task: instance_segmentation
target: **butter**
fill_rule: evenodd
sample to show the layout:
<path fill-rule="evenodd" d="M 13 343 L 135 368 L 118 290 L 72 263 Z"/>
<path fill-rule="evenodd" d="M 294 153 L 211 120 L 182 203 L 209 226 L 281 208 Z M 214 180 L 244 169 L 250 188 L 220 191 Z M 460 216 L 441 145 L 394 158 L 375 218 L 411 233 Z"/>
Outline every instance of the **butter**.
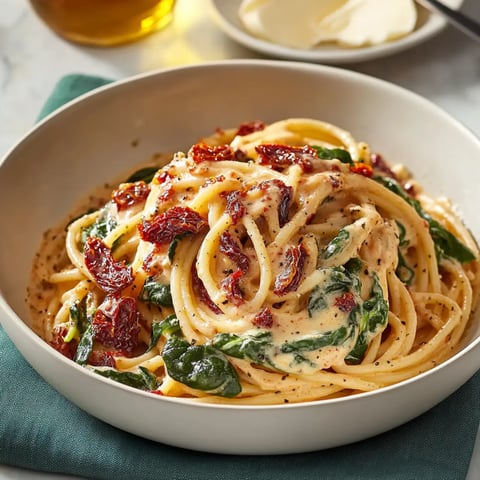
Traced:
<path fill-rule="evenodd" d="M 240 19 L 247 31 L 257 37 L 277 44 L 295 48 L 308 49 L 323 43 L 333 43 L 348 47 L 358 47 L 381 44 L 406 35 L 414 29 L 417 18 L 417 12 L 413 0 L 246 0 L 242 0 L 238 12 Z"/>

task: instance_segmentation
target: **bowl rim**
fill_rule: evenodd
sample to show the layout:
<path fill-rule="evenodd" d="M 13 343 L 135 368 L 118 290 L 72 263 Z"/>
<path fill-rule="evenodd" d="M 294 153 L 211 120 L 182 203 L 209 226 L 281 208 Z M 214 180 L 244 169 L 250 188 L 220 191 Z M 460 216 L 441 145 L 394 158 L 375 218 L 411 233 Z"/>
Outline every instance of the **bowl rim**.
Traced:
<path fill-rule="evenodd" d="M 21 139 L 9 149 L 0 161 L 0 174 L 3 166 L 21 145 L 29 141 L 34 133 L 40 132 L 52 121 L 59 119 L 67 112 L 71 111 L 81 103 L 93 101 L 101 96 L 136 83 L 156 77 L 196 70 L 255 67 L 259 68 L 297 70 L 332 76 L 338 76 L 354 81 L 358 81 L 410 99 L 447 121 L 477 146 L 480 153 L 480 139 L 468 128 L 454 117 L 428 99 L 399 85 L 365 74 L 338 67 L 283 60 L 236 59 L 215 61 L 198 64 L 179 66 L 159 69 L 135 75 L 101 86 L 66 103 L 46 116 L 23 135 Z M 204 403 L 186 398 L 161 396 L 137 389 L 104 377 L 76 363 L 59 353 L 33 331 L 30 327 L 9 305 L 0 287 L 0 323 L 10 338 L 15 335 L 10 333 L 17 329 L 47 355 L 56 357 L 66 368 L 75 368 L 80 375 L 84 374 L 105 384 L 143 397 L 180 405 L 200 407 L 200 408 L 254 411 L 285 409 L 301 409 L 323 405 L 336 405 L 385 394 L 422 380 L 441 371 L 474 349 L 480 349 L 480 333 L 451 357 L 429 370 L 397 383 L 371 391 L 359 393 L 344 397 L 295 403 L 259 405 L 237 405 L 229 403 Z M 12 339 L 16 348 L 23 354 Z"/>

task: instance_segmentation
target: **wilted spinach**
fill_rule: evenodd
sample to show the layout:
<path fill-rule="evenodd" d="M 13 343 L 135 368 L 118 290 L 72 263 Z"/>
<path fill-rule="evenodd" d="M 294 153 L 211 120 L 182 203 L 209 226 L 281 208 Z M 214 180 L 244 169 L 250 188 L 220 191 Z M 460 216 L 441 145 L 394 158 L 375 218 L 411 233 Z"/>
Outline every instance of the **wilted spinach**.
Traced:
<path fill-rule="evenodd" d="M 476 258 L 473 252 L 427 213 L 423 209 L 419 201 L 409 196 L 398 182 L 390 177 L 377 176 L 373 178 L 391 191 L 397 194 L 414 208 L 420 217 L 426 220 L 429 227 L 429 231 L 435 245 L 437 260 L 439 261 L 444 257 L 456 258 L 459 262 L 464 263 L 472 261 Z"/>
<path fill-rule="evenodd" d="M 112 369 L 94 369 L 95 373 L 111 379 L 120 383 L 139 389 L 149 391 L 158 389 L 159 384 L 157 378 L 154 374 L 150 372 L 147 368 L 140 366 L 138 372 L 122 372 Z"/>
<path fill-rule="evenodd" d="M 81 240 L 82 245 L 86 243 L 87 238 L 92 237 L 97 237 L 103 239 L 117 227 L 117 221 L 110 216 L 105 208 L 95 222 L 88 226 L 82 229 Z"/>
<path fill-rule="evenodd" d="M 227 333 L 221 333 L 216 335 L 211 342 L 213 346 L 227 355 L 237 358 L 246 359 L 251 361 L 258 365 L 266 366 L 275 368 L 272 358 L 273 351 L 272 336 L 271 332 L 264 330 L 253 330 L 242 335 Z"/>
<path fill-rule="evenodd" d="M 149 277 L 145 282 L 140 297 L 139 295 L 140 300 L 157 305 L 167 307 L 172 307 L 173 303 L 169 284 L 164 284 L 155 280 L 153 277 Z"/>
<path fill-rule="evenodd" d="M 346 164 L 354 164 L 350 154 L 347 150 L 339 148 L 335 148 L 331 149 L 325 147 L 314 145 L 312 145 L 312 148 L 315 149 L 319 158 L 329 160 L 337 159 Z"/>
<path fill-rule="evenodd" d="M 127 178 L 126 183 L 133 183 L 139 181 L 143 181 L 146 183 L 150 183 L 158 170 L 158 167 L 145 167 L 138 170 L 131 175 Z"/>
<path fill-rule="evenodd" d="M 241 384 L 235 369 L 222 352 L 210 345 L 194 345 L 183 339 L 176 336 L 170 336 L 167 341 L 162 352 L 162 356 L 169 375 L 175 380 L 192 388 L 201 390 L 216 395 L 227 397 L 233 397 L 241 393 Z"/>
<path fill-rule="evenodd" d="M 151 328 L 151 339 L 150 344 L 148 350 L 150 350 L 157 345 L 159 340 L 162 335 L 167 336 L 174 335 L 181 336 L 181 330 L 178 319 L 175 314 L 171 314 L 161 321 L 153 321 Z"/>

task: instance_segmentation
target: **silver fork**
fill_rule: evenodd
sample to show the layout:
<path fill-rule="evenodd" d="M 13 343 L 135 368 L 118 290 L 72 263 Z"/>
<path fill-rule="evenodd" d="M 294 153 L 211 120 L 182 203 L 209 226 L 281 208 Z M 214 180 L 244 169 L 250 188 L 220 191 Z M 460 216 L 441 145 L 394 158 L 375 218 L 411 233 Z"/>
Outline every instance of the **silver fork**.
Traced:
<path fill-rule="evenodd" d="M 441 15 L 453 25 L 475 40 L 480 41 L 480 23 L 460 12 L 449 7 L 437 0 L 416 0 L 416 2 L 425 8 Z"/>

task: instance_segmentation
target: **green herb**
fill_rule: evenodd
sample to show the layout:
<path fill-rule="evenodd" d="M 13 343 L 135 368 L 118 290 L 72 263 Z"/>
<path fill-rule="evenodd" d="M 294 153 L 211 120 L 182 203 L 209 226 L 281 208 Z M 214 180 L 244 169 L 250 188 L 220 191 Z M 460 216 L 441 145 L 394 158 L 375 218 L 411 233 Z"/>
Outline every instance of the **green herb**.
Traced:
<path fill-rule="evenodd" d="M 93 350 L 93 346 L 94 338 L 93 328 L 91 324 L 89 324 L 82 336 L 79 342 L 76 352 L 74 360 L 77 364 L 84 365 L 88 362 L 89 357 Z"/>
<path fill-rule="evenodd" d="M 158 389 L 159 384 L 157 378 L 154 374 L 150 372 L 147 368 L 140 366 L 138 373 L 134 372 L 122 372 L 112 369 L 95 369 L 94 371 L 98 374 L 116 381 L 123 384 L 139 389 L 149 391 Z"/>
<path fill-rule="evenodd" d="M 188 235 L 188 233 L 184 233 L 184 234 L 177 235 L 170 244 L 168 250 L 167 254 L 170 261 L 171 262 L 173 262 L 173 260 L 179 241 L 183 239 L 184 237 Z"/>
<path fill-rule="evenodd" d="M 167 307 L 172 307 L 173 303 L 171 294 L 170 285 L 161 283 L 156 281 L 153 277 L 149 277 L 145 282 L 141 293 L 139 298 L 143 301 L 157 305 Z"/>
<path fill-rule="evenodd" d="M 213 346 L 227 355 L 232 357 L 250 360 L 256 364 L 275 368 L 271 356 L 273 352 L 272 336 L 271 332 L 264 330 L 253 330 L 240 336 L 240 335 L 229 333 L 222 333 L 215 335 L 212 341 Z"/>
<path fill-rule="evenodd" d="M 370 339 L 378 332 L 378 329 L 385 326 L 387 322 L 389 309 L 388 303 L 384 298 L 382 289 L 377 275 L 374 272 L 374 279 L 369 299 L 362 303 L 357 313 L 360 315 L 359 332 L 354 348 L 348 354 L 345 358 L 346 363 L 355 364 L 360 363 L 368 347 Z"/>
<path fill-rule="evenodd" d="M 322 254 L 322 259 L 328 259 L 334 256 L 339 254 L 346 246 L 346 244 L 350 238 L 350 233 L 346 228 L 342 228 L 334 238 L 330 241 L 325 249 Z"/>
<path fill-rule="evenodd" d="M 180 327 L 179 322 L 175 314 L 171 314 L 161 321 L 157 322 L 153 321 L 151 328 L 151 339 L 150 344 L 148 350 L 150 350 L 157 345 L 159 340 L 162 335 L 167 336 L 174 335 L 178 335 L 182 333 Z"/>
<path fill-rule="evenodd" d="M 95 237 L 103 239 L 117 227 L 117 222 L 104 210 L 94 223 L 82 229 L 81 241 L 82 245 L 86 242 L 87 238 L 91 237 Z"/>
<path fill-rule="evenodd" d="M 282 344 L 282 352 L 314 351 L 331 345 L 336 346 L 341 344 L 358 334 L 357 339 L 353 348 L 346 357 L 349 363 L 359 363 L 363 357 L 370 341 L 371 337 L 377 333 L 379 329 L 385 326 L 388 319 L 388 304 L 384 298 L 382 289 L 376 274 L 373 274 L 373 283 L 369 298 L 361 302 L 361 282 L 357 275 L 361 265 L 356 259 L 352 259 L 345 267 L 335 267 L 330 269 L 328 280 L 319 285 L 311 292 L 308 303 L 309 316 L 314 318 L 316 311 L 329 307 L 331 300 L 331 294 L 351 292 L 356 300 L 356 305 L 348 314 L 347 323 L 337 329 L 321 333 Z"/>
<path fill-rule="evenodd" d="M 82 334 L 86 330 L 90 323 L 90 319 L 88 317 L 87 312 L 86 301 L 86 297 L 79 302 L 75 302 L 70 308 L 69 311 L 71 320 L 75 325 L 79 333 Z"/>
<path fill-rule="evenodd" d="M 321 310 L 327 308 L 329 303 L 328 298 L 334 292 L 342 293 L 350 291 L 359 294 L 361 287 L 361 283 L 357 275 L 343 266 L 326 269 L 323 270 L 328 273 L 328 282 L 316 286 L 311 292 L 308 301 L 307 308 L 310 318 L 312 318 L 317 310 Z M 353 261 L 349 265 L 354 268 L 358 268 L 358 263 Z"/>
<path fill-rule="evenodd" d="M 143 181 L 146 183 L 150 183 L 153 179 L 155 174 L 158 170 L 158 167 L 147 167 L 140 169 L 132 174 L 126 181 L 126 183 L 133 183 L 139 181 Z"/>
<path fill-rule="evenodd" d="M 167 341 L 161 353 L 168 373 L 173 379 L 190 387 L 216 395 L 227 397 L 233 397 L 241 393 L 241 385 L 236 370 L 224 354 L 217 349 L 210 345 L 192 345 L 185 340 L 172 335 Z"/>
<path fill-rule="evenodd" d="M 451 233 L 447 230 L 437 221 L 424 211 L 419 201 L 409 196 L 398 182 L 390 177 L 377 176 L 373 178 L 391 191 L 397 194 L 413 207 L 421 218 L 427 221 L 429 228 L 430 234 L 435 244 L 436 255 L 438 261 L 445 257 L 456 258 L 459 262 L 464 263 L 472 261 L 476 258 L 474 254 L 468 247 L 463 244 Z"/>
<path fill-rule="evenodd" d="M 325 147 L 313 145 L 312 148 L 315 149 L 319 158 L 329 160 L 338 159 L 343 163 L 350 164 L 354 164 L 350 154 L 347 150 L 339 148 L 335 148 L 331 149 Z"/>
<path fill-rule="evenodd" d="M 327 346 L 337 346 L 343 344 L 346 340 L 352 336 L 353 332 L 352 328 L 347 328 L 345 325 L 335 330 L 326 332 L 325 332 L 305 338 L 284 343 L 281 347 L 282 353 L 289 353 L 307 351 L 313 351 L 318 350 Z"/>

